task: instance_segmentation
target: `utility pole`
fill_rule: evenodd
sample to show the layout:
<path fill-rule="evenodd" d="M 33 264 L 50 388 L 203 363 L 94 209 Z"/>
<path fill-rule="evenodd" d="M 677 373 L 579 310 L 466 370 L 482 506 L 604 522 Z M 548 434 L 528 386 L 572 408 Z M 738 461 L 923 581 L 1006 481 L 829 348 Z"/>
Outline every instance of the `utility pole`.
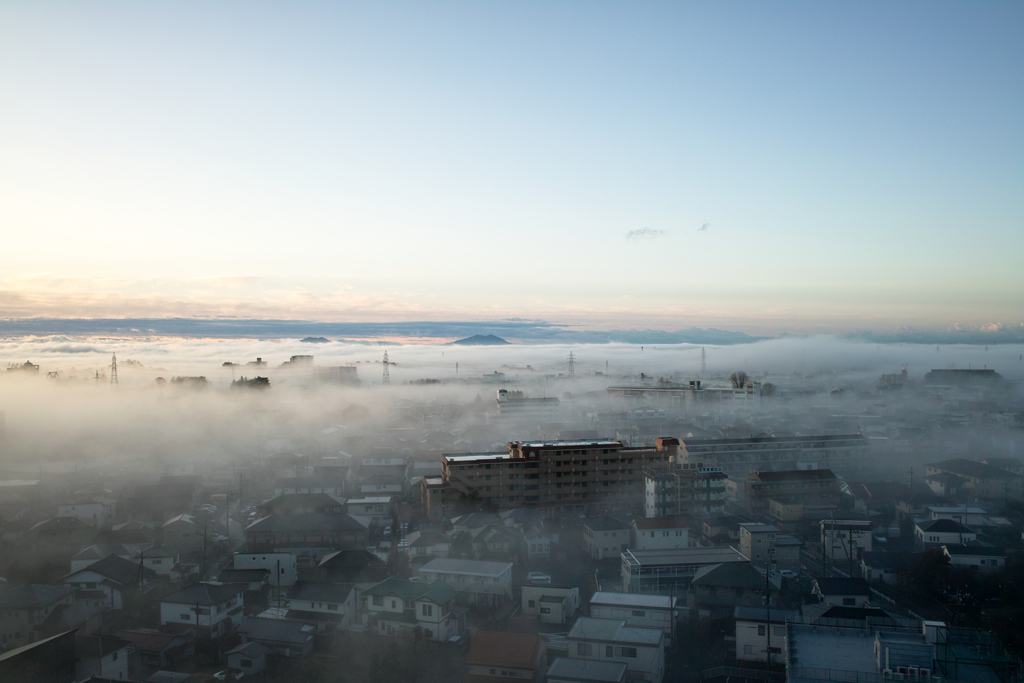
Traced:
<path fill-rule="evenodd" d="M 568 374 L 570 379 L 573 379 L 575 376 L 575 356 L 572 351 L 568 356 Z"/>
<path fill-rule="evenodd" d="M 118 383 L 116 353 L 112 354 L 111 370 L 111 374 L 110 383 L 114 386 L 118 385 Z"/>
<path fill-rule="evenodd" d="M 389 362 L 389 358 L 386 350 L 383 357 L 383 370 L 382 385 L 390 385 Z"/>
<path fill-rule="evenodd" d="M 765 591 L 764 598 L 766 609 L 766 632 L 767 640 L 766 651 L 768 667 L 770 672 L 772 664 L 771 629 L 770 610 L 771 604 L 770 587 L 770 569 L 774 555 L 774 545 L 768 549 L 768 562 L 765 573 Z"/>

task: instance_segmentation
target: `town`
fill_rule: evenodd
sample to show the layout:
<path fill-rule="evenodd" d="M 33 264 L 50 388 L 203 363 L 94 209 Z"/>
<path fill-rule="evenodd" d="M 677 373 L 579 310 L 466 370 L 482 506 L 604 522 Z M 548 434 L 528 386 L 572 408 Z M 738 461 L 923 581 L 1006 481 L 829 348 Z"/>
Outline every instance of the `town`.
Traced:
<path fill-rule="evenodd" d="M 533 368 L 504 367 L 488 375 L 421 381 L 385 355 L 383 365 L 321 368 L 307 355 L 270 369 L 262 358 L 223 371 L 248 370 L 262 382 L 233 380 L 217 401 L 245 401 L 264 417 L 260 429 L 223 419 L 215 456 L 205 430 L 153 438 L 144 449 L 104 442 L 102 454 L 78 459 L 0 459 L 0 681 L 192 683 L 229 680 L 368 683 L 515 680 L 556 683 L 691 682 L 1020 683 L 1024 640 L 1024 416 L 1017 387 L 992 370 L 933 370 L 913 376 L 906 370 L 836 386 L 834 376 L 749 376 L 742 371 L 693 379 L 583 371 L 574 355 L 540 383 Z M 213 393 L 207 381 L 179 379 L 149 385 L 169 411 Z M 68 382 L 30 362 L 11 365 L 7 378 L 63 391 Z M 8 408 L 0 442 L 13 454 L 19 428 Z M 138 391 L 103 377 L 87 391 Z M 383 373 L 383 383 L 360 404 L 369 372 Z M 113 361 L 109 377 L 142 371 Z M 286 402 L 266 404 L 287 389 Z M 324 385 L 347 393 L 323 395 Z"/>

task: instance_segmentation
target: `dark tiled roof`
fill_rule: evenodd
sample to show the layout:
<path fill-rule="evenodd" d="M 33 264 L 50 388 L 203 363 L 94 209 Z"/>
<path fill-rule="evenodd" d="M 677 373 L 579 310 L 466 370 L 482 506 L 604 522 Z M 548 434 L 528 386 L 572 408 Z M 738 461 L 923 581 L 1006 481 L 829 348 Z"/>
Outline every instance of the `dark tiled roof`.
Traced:
<path fill-rule="evenodd" d="M 871 592 L 870 587 L 866 580 L 862 578 L 819 578 L 814 580 L 822 595 L 863 595 L 870 596 Z"/>
<path fill-rule="evenodd" d="M 764 482 L 799 481 L 817 481 L 836 480 L 836 477 L 832 471 L 828 469 L 817 469 L 815 470 L 762 471 L 753 472 L 749 476 L 750 479 L 754 479 Z"/>
<path fill-rule="evenodd" d="M 953 473 L 958 475 L 980 479 L 1004 479 L 1019 476 L 998 467 L 967 459 L 957 458 L 929 464 L 927 467 Z"/>
<path fill-rule="evenodd" d="M 751 565 L 747 564 L 730 562 L 701 568 L 695 574 L 691 584 L 695 586 L 708 586 L 754 590 L 763 589 L 765 585 L 764 575 Z"/>
<path fill-rule="evenodd" d="M 343 584 L 305 581 L 297 581 L 288 592 L 287 597 L 291 600 L 298 600 L 319 601 L 335 603 L 345 602 L 354 588 L 351 584 Z"/>
<path fill-rule="evenodd" d="M 249 525 L 244 531 L 248 532 L 287 531 L 364 531 L 368 528 L 351 516 L 345 513 L 298 513 L 294 514 L 272 514 Z"/>
<path fill-rule="evenodd" d="M 922 522 L 917 525 L 923 532 L 948 533 L 975 533 L 968 527 L 963 525 L 956 520 L 948 519 L 938 519 Z"/>
<path fill-rule="evenodd" d="M 628 530 L 630 525 L 626 522 L 611 516 L 606 516 L 585 522 L 585 526 L 595 531 Z"/>
<path fill-rule="evenodd" d="M 184 644 L 187 638 L 179 634 L 171 634 L 145 629 L 115 631 L 114 635 L 135 645 L 137 649 L 149 652 L 160 652 L 177 644 Z"/>
<path fill-rule="evenodd" d="M 653 518 L 637 517 L 633 519 L 633 523 L 638 530 L 659 529 L 668 529 L 685 528 L 689 526 L 689 521 L 686 517 L 676 516 L 674 517 L 659 517 Z"/>
<path fill-rule="evenodd" d="M 73 588 L 61 585 L 37 584 L 26 584 L 0 592 L 0 607 L 15 609 L 30 609 L 50 605 L 75 592 Z"/>
<path fill-rule="evenodd" d="M 147 568 L 141 568 L 140 564 L 116 555 L 109 555 L 83 569 L 64 576 L 65 581 L 83 572 L 94 572 L 121 585 L 133 584 L 141 578 L 151 578 L 156 576 L 155 572 Z"/>
<path fill-rule="evenodd" d="M 196 583 L 163 596 L 160 600 L 161 602 L 208 606 L 213 605 L 218 605 L 242 593 L 242 589 L 236 585 L 223 585 L 203 583 Z"/>

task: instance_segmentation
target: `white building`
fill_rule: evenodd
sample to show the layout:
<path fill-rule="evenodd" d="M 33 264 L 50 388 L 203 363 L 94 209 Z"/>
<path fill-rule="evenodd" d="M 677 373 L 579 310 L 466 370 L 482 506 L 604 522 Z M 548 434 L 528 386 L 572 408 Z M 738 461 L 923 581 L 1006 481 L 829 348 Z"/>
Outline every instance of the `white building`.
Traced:
<path fill-rule="evenodd" d="M 677 516 L 673 517 L 656 517 L 652 518 L 636 517 L 631 521 L 630 547 L 636 549 L 666 549 L 691 547 L 689 536 L 689 521 L 684 517 Z"/>
<path fill-rule="evenodd" d="M 600 592 L 594 593 L 590 601 L 590 617 L 609 619 L 622 619 L 629 627 L 654 628 L 662 630 L 669 639 L 672 637 L 676 611 L 676 600 L 675 596 L 628 593 Z"/>
<path fill-rule="evenodd" d="M 397 576 L 393 576 L 365 591 L 368 631 L 382 635 L 391 635 L 411 630 L 418 627 L 428 634 L 429 639 L 443 642 L 460 633 L 462 625 L 453 608 L 456 592 L 447 583 L 440 581 L 426 581 L 416 582 Z"/>
<path fill-rule="evenodd" d="M 821 541 L 825 548 L 826 555 L 833 562 L 848 562 L 859 557 L 861 552 L 873 550 L 873 538 L 871 528 L 871 522 L 867 520 L 838 520 L 824 519 L 820 521 Z"/>
<path fill-rule="evenodd" d="M 104 526 L 111 511 L 111 506 L 92 498 L 78 498 L 66 503 L 58 505 L 57 517 L 77 517 L 93 527 L 98 529 Z"/>
<path fill-rule="evenodd" d="M 983 573 L 992 573 L 1001 571 L 1005 566 L 1006 554 L 1001 548 L 958 545 L 946 545 L 942 547 L 944 555 L 950 559 L 952 569 L 965 569 L 969 571 Z"/>
<path fill-rule="evenodd" d="M 770 638 L 774 664 L 784 662 L 786 649 L 786 622 L 799 616 L 797 611 L 778 609 L 767 610 L 761 607 L 750 607 L 736 606 L 734 610 L 736 646 L 736 660 L 767 662 Z M 769 624 L 771 628 L 770 636 L 768 630 Z"/>
<path fill-rule="evenodd" d="M 510 392 L 505 389 L 498 389 L 496 400 L 497 418 L 501 420 L 527 420 L 550 421 L 555 420 L 560 416 L 561 408 L 559 399 L 554 397 L 530 398 L 522 396 L 522 392 Z"/>
<path fill-rule="evenodd" d="M 627 679 L 634 681 L 645 681 L 649 683 L 661 683 L 664 672 L 666 638 L 662 630 L 626 626 L 625 620 L 580 617 L 567 635 L 569 658 L 616 662 L 625 664 L 627 668 Z"/>
<path fill-rule="evenodd" d="M 740 544 L 739 548 L 740 552 L 749 558 L 752 565 L 761 569 L 765 568 L 771 561 L 778 529 L 772 525 L 752 523 L 740 523 L 739 528 Z"/>
<path fill-rule="evenodd" d="M 241 623 L 243 616 L 243 588 L 236 585 L 196 583 L 171 593 L 160 599 L 160 620 L 161 626 L 179 630 L 184 626 L 197 627 L 201 637 L 214 638 L 228 633 Z"/>
<path fill-rule="evenodd" d="M 297 580 L 297 559 L 294 554 L 281 552 L 275 553 L 268 552 L 264 553 L 234 553 L 233 569 L 267 569 L 270 575 L 269 584 L 272 588 L 293 586 Z"/>
<path fill-rule="evenodd" d="M 369 496 L 365 497 L 348 499 L 346 506 L 348 515 L 369 518 L 372 523 L 382 526 L 391 524 L 393 520 L 393 496 Z"/>
<path fill-rule="evenodd" d="M 622 552 L 629 548 L 631 526 L 626 522 L 609 516 L 599 518 L 585 522 L 583 532 L 583 540 L 585 549 L 592 559 L 605 559 L 618 556 Z"/>
<path fill-rule="evenodd" d="M 435 558 L 419 569 L 418 574 L 428 581 L 442 580 L 457 592 L 459 601 L 463 604 L 497 606 L 512 600 L 512 563 L 444 558 Z"/>
<path fill-rule="evenodd" d="M 977 540 L 977 534 L 970 528 L 954 520 L 942 519 L 922 521 L 915 524 L 915 544 L 918 550 L 937 548 L 948 545 L 960 545 Z"/>
<path fill-rule="evenodd" d="M 329 628 L 340 630 L 348 630 L 355 618 L 356 600 L 356 592 L 353 585 L 321 582 L 298 581 L 288 592 L 288 618 L 316 622 L 320 631 Z"/>
<path fill-rule="evenodd" d="M 581 601 L 579 587 L 567 585 L 545 584 L 523 584 L 521 588 L 522 614 L 538 617 L 542 623 L 556 623 L 561 624 L 568 623 L 579 609 Z"/>

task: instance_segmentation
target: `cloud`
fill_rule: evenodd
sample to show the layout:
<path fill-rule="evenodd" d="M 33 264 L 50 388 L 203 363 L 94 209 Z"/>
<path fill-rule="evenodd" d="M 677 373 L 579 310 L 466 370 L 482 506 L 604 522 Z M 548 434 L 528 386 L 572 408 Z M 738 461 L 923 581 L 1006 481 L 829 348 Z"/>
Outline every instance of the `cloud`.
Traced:
<path fill-rule="evenodd" d="M 642 228 L 628 231 L 625 237 L 627 241 L 634 241 L 642 239 L 654 238 L 662 236 L 667 233 L 663 230 L 654 229 L 648 228 Z"/>
<path fill-rule="evenodd" d="M 710 223 L 705 221 L 698 230 L 699 231 L 707 231 L 710 226 Z"/>

